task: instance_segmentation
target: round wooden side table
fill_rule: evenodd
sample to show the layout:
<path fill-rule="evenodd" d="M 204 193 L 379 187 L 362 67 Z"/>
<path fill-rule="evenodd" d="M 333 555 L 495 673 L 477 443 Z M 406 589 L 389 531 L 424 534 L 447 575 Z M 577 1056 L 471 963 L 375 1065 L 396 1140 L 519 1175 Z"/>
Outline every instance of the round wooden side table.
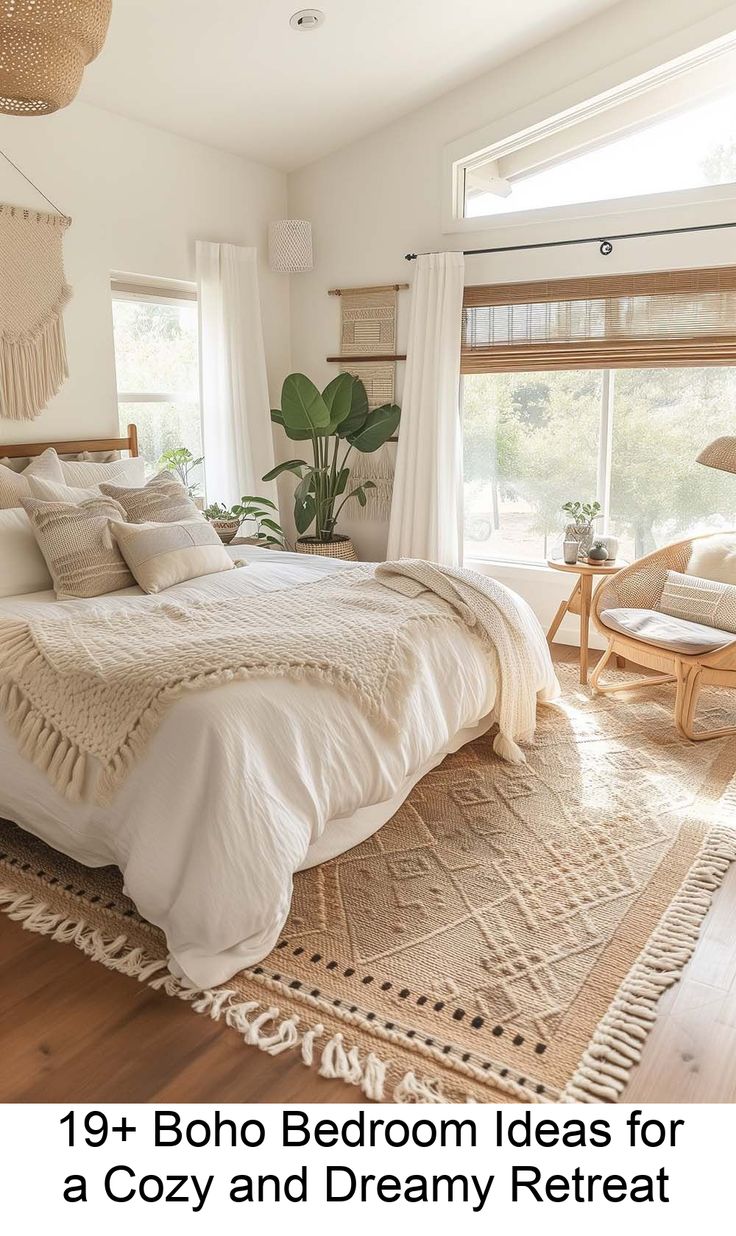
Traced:
<path fill-rule="evenodd" d="M 576 575 L 577 579 L 569 598 L 561 604 L 547 633 L 547 641 L 550 646 L 566 613 L 578 614 L 580 618 L 580 681 L 584 686 L 588 680 L 589 648 L 589 630 L 593 580 L 593 576 L 602 576 L 615 574 L 628 564 L 621 559 L 594 564 L 583 561 L 572 564 L 566 564 L 560 559 L 547 559 L 547 565 L 552 569 Z"/>

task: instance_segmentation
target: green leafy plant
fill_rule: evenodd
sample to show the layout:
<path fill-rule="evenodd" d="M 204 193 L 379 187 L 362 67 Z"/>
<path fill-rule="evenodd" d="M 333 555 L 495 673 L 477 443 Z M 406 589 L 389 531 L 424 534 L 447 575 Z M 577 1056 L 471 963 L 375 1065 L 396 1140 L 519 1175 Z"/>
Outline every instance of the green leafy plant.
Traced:
<path fill-rule="evenodd" d="M 273 514 L 277 509 L 274 503 L 268 499 L 257 496 L 244 495 L 238 504 L 228 507 L 216 502 L 207 506 L 203 513 L 208 521 L 229 523 L 237 521 L 239 527 L 244 523 L 251 521 L 255 523 L 255 535 L 260 543 L 287 548 L 287 543 L 281 526 Z"/>
<path fill-rule="evenodd" d="M 587 503 L 579 501 L 569 501 L 561 506 L 562 511 L 566 513 L 574 524 L 579 525 L 585 524 L 592 525 L 593 522 L 600 517 L 602 510 L 601 504 L 597 501 L 591 503 Z"/>
<path fill-rule="evenodd" d="M 204 462 L 204 457 L 195 458 L 190 450 L 185 447 L 176 447 L 163 452 L 158 462 L 158 468 L 174 472 L 185 487 L 190 497 L 194 497 L 199 490 L 199 483 L 192 480 L 193 472 Z"/>
<path fill-rule="evenodd" d="M 297 531 L 303 537 L 314 524 L 314 537 L 322 543 L 334 540 L 337 522 L 344 506 L 354 498 L 364 507 L 367 501 L 366 491 L 376 486 L 369 480 L 349 489 L 350 469 L 346 463 L 352 452 L 374 453 L 396 433 L 400 419 L 400 408 L 394 404 L 385 405 L 370 411 L 364 384 L 351 374 L 339 374 L 320 392 L 313 382 L 303 374 L 295 373 L 288 376 L 283 384 L 281 408 L 271 412 L 271 419 L 281 426 L 291 440 L 311 442 L 313 462 L 294 458 L 278 465 L 262 478 L 266 482 L 285 472 L 292 472 L 298 479 L 294 497 L 294 515 Z"/>

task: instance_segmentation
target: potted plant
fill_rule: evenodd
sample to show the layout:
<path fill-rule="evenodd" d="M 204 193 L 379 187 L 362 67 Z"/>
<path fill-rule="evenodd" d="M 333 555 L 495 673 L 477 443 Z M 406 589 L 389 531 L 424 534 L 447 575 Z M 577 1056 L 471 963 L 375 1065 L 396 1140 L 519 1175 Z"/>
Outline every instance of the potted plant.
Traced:
<path fill-rule="evenodd" d="M 593 542 L 593 523 L 600 517 L 602 510 L 601 504 L 597 500 L 591 503 L 571 500 L 564 504 L 561 509 L 568 516 L 570 520 L 565 529 L 565 541 L 577 541 L 579 546 L 579 558 L 586 558 Z"/>
<path fill-rule="evenodd" d="M 182 484 L 186 488 L 190 498 L 194 498 L 199 488 L 199 483 L 193 479 L 194 472 L 204 462 L 204 457 L 195 458 L 190 450 L 185 447 L 176 447 L 163 452 L 158 462 L 157 468 L 174 472 L 178 477 Z"/>
<path fill-rule="evenodd" d="M 271 412 L 271 419 L 281 426 L 291 440 L 310 442 L 313 460 L 293 459 L 279 464 L 263 477 L 264 482 L 290 471 L 299 479 L 294 496 L 294 518 L 298 534 L 297 552 L 322 554 L 355 560 L 356 554 L 349 537 L 337 533 L 336 526 L 344 505 L 354 499 L 365 507 L 367 499 L 366 491 L 376 486 L 367 480 L 350 489 L 350 468 L 347 462 L 352 452 L 373 453 L 394 435 L 399 425 L 400 407 L 390 403 L 370 411 L 364 384 L 351 374 L 339 374 L 320 392 L 314 383 L 303 374 L 293 373 L 283 383 L 281 408 Z"/>
<path fill-rule="evenodd" d="M 608 559 L 608 548 L 604 541 L 600 540 L 595 540 L 590 549 L 588 555 L 588 561 L 593 564 L 598 564 L 605 563 Z"/>
<path fill-rule="evenodd" d="M 246 495 L 241 498 L 240 502 L 232 507 L 227 507 L 219 503 L 213 503 L 207 506 L 203 513 L 205 517 L 217 532 L 224 544 L 230 544 L 244 523 L 252 520 L 255 524 L 255 535 L 248 539 L 254 544 L 264 547 L 286 548 L 285 538 L 281 526 L 271 513 L 276 511 L 275 504 L 268 499 Z"/>

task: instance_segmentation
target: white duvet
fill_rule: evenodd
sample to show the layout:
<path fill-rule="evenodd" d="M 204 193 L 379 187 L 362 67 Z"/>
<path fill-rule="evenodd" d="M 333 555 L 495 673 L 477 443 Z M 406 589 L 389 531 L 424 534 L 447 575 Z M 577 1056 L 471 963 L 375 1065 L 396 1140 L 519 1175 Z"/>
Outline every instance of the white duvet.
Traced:
<path fill-rule="evenodd" d="M 143 916 L 166 932 L 172 969 L 199 987 L 213 986 L 264 957 L 276 943 L 290 907 L 293 872 L 353 845 L 392 815 L 415 781 L 452 749 L 490 724 L 496 693 L 495 659 L 472 632 L 457 624 L 429 625 L 416 635 L 416 673 L 401 734 L 390 736 L 367 718 L 350 696 L 324 684 L 278 678 L 252 679 L 182 696 L 173 706 L 110 805 L 70 804 L 54 790 L 43 773 L 18 754 L 16 743 L 0 719 L 0 813 L 87 866 L 116 864 L 123 873 L 125 888 Z M 254 550 L 237 550 L 249 566 L 173 587 L 169 595 L 183 597 L 248 595 L 292 586 L 352 566 L 332 560 Z M 140 590 L 128 589 L 100 599 L 57 602 L 50 592 L 0 600 L 0 616 L 31 616 L 42 604 L 63 618 L 91 607 L 118 610 L 136 605 Z"/>

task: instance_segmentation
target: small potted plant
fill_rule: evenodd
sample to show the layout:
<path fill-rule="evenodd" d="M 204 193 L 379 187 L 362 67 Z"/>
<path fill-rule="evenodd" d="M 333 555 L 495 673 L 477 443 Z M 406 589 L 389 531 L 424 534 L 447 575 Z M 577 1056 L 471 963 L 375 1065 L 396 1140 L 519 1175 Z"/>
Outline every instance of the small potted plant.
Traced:
<path fill-rule="evenodd" d="M 368 491 L 376 486 L 368 479 L 350 486 L 350 468 L 347 463 L 352 452 L 374 453 L 395 435 L 401 417 L 398 405 L 389 404 L 370 410 L 364 385 L 359 379 L 347 373 L 338 374 L 321 393 L 309 377 L 296 373 L 288 376 L 284 382 L 280 409 L 272 411 L 271 419 L 281 426 L 290 440 L 311 444 L 313 460 L 293 459 L 279 464 L 262 478 L 268 482 L 287 470 L 298 478 L 294 496 L 294 517 L 298 536 L 296 551 L 354 560 L 356 555 L 351 539 L 335 530 L 344 506 L 353 499 L 365 507 Z"/>
<path fill-rule="evenodd" d="M 269 548 L 277 547 L 281 549 L 287 548 L 282 528 L 271 512 L 276 512 L 275 504 L 268 499 L 255 496 L 244 495 L 238 504 L 228 507 L 216 502 L 207 506 L 203 513 L 205 517 L 218 534 L 224 544 L 230 544 L 244 523 L 251 521 L 255 523 L 255 534 L 247 539 L 256 545 Z"/>
<path fill-rule="evenodd" d="M 190 498 L 194 498 L 198 492 L 200 486 L 194 475 L 196 471 L 203 463 L 204 457 L 195 458 L 190 450 L 185 447 L 176 447 L 163 452 L 158 462 L 158 469 L 172 471 L 187 490 Z"/>
<path fill-rule="evenodd" d="M 608 548 L 605 542 L 601 540 L 595 540 L 592 545 L 588 553 L 588 560 L 591 564 L 596 565 L 604 563 L 608 560 Z"/>
<path fill-rule="evenodd" d="M 597 501 L 591 503 L 571 500 L 564 504 L 561 509 L 567 515 L 570 520 L 565 529 L 564 541 L 577 541 L 579 547 L 578 556 L 583 559 L 587 557 L 593 543 L 593 524 L 600 516 L 602 512 L 601 504 Z"/>

